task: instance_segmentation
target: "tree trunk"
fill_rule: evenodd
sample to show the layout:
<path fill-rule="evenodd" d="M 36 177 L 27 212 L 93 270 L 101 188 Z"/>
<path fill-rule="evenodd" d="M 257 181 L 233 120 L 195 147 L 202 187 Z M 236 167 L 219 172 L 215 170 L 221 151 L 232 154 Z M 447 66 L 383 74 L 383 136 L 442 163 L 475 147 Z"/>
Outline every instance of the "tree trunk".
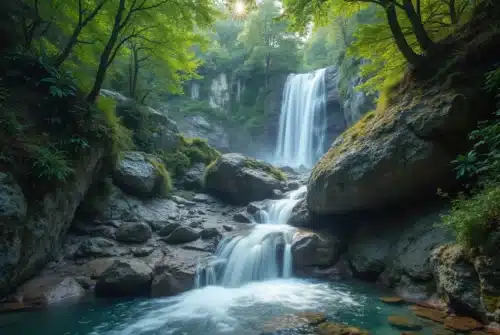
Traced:
<path fill-rule="evenodd" d="M 71 36 L 63 50 L 57 57 L 53 64 L 57 67 L 60 67 L 62 64 L 69 56 L 72 51 L 73 47 L 78 43 L 78 38 L 83 28 L 82 24 L 78 24 L 75 28 L 72 35 Z"/>
<path fill-rule="evenodd" d="M 453 25 L 457 25 L 459 23 L 459 19 L 458 14 L 456 10 L 455 4 L 455 0 L 450 0 L 449 5 L 449 12 L 450 20 Z"/>
<path fill-rule="evenodd" d="M 387 5 L 385 9 L 387 20 L 392 33 L 396 44 L 399 50 L 403 55 L 406 60 L 412 65 L 416 65 L 421 61 L 421 56 L 415 53 L 405 38 L 404 34 L 398 21 L 396 11 L 394 5 Z"/>
<path fill-rule="evenodd" d="M 91 91 L 87 97 L 87 102 L 94 103 L 99 94 L 106 75 L 107 70 L 110 62 L 110 58 L 113 52 L 113 49 L 118 41 L 123 13 L 125 9 L 125 0 L 120 0 L 111 34 L 105 47 L 100 57 L 100 60 L 94 83 Z"/>
<path fill-rule="evenodd" d="M 136 47 L 133 50 L 133 66 L 132 70 L 133 70 L 132 76 L 131 89 L 131 96 L 132 98 L 136 98 L 137 92 L 137 85 L 139 70 L 140 67 L 139 62 L 139 52 Z"/>
<path fill-rule="evenodd" d="M 427 33 L 423 24 L 421 18 L 417 13 L 411 1 L 412 0 L 403 0 L 403 6 L 406 14 L 410 22 L 417 41 L 422 49 L 422 50 L 426 51 L 433 45 L 433 41 L 432 41 Z"/>

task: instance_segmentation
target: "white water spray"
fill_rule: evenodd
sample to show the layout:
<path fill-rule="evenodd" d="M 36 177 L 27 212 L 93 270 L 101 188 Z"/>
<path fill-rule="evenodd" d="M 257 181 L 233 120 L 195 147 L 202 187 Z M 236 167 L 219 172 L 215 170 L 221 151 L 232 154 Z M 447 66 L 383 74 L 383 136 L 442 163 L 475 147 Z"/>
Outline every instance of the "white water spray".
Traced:
<path fill-rule="evenodd" d="M 196 287 L 208 285 L 222 285 L 228 287 L 237 287 L 247 282 L 291 277 L 293 267 L 291 244 L 295 228 L 286 224 L 294 207 L 306 192 L 306 186 L 287 194 L 287 198 L 269 202 L 267 211 L 262 216 L 263 222 L 257 223 L 247 235 L 229 237 L 220 242 L 214 257 L 205 263 L 199 265 L 196 278 Z"/>
<path fill-rule="evenodd" d="M 275 159 L 277 163 L 293 167 L 297 167 L 304 166 L 308 168 L 312 167 L 319 157 L 324 154 L 324 144 L 326 133 L 326 92 L 325 77 L 326 69 L 321 69 L 311 73 L 289 75 L 285 85 L 279 125 L 279 131 Z"/>

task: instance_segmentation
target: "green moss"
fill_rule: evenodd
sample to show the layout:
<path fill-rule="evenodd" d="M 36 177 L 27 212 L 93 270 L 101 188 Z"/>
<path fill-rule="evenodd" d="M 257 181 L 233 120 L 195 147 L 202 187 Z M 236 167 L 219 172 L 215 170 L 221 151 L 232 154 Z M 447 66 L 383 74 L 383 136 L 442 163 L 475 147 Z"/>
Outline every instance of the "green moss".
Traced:
<path fill-rule="evenodd" d="M 173 188 L 172 186 L 172 182 L 170 174 L 163 163 L 162 163 L 156 159 L 151 158 L 147 160 L 154 166 L 154 167 L 159 176 L 160 176 L 161 180 L 157 185 L 155 192 L 158 195 L 162 197 L 167 197 L 171 192 Z"/>
<path fill-rule="evenodd" d="M 269 164 L 250 158 L 249 158 L 245 160 L 245 166 L 252 169 L 256 169 L 261 170 L 271 175 L 277 179 L 281 181 L 286 181 L 287 178 L 285 174 L 280 170 L 276 168 Z"/>
<path fill-rule="evenodd" d="M 455 232 L 458 242 L 467 247 L 474 247 L 486 245 L 491 233 L 495 228 L 500 217 L 500 185 L 495 183 L 487 185 L 468 198 L 461 194 L 457 199 L 452 201 L 452 209 L 451 213 L 442 217 L 444 225 L 451 228 Z"/>
<path fill-rule="evenodd" d="M 158 154 L 168 168 L 173 174 L 175 176 L 181 176 L 196 163 L 202 163 L 207 165 L 216 160 L 221 154 L 207 143 L 207 141 L 199 138 L 186 138 L 180 135 L 179 140 L 179 146 L 176 150 L 168 152 L 164 151 L 160 151 Z"/>
<path fill-rule="evenodd" d="M 488 312 L 493 313 L 498 309 L 500 309 L 500 296 L 497 296 L 483 295 L 482 298 L 484 304 Z"/>

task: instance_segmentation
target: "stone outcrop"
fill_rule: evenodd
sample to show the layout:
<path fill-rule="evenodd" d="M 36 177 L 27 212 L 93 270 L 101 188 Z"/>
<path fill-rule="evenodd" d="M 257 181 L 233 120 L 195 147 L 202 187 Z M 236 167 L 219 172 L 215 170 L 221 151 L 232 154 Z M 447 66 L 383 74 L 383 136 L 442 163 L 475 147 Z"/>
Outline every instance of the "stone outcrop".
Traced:
<path fill-rule="evenodd" d="M 156 167 L 154 162 L 159 163 L 159 161 L 156 157 L 140 152 L 125 152 L 122 160 L 121 160 L 117 169 L 114 174 L 114 183 L 118 186 L 125 192 L 140 197 L 151 197 L 160 192 L 160 190 L 163 186 L 163 178 Z"/>
<path fill-rule="evenodd" d="M 294 269 L 302 269 L 315 266 L 320 267 L 327 267 L 333 265 L 338 258 L 339 254 L 339 241 L 329 234 L 325 232 L 315 232 L 304 230 L 298 230 L 293 235 L 291 248 L 293 259 Z"/>
<path fill-rule="evenodd" d="M 266 163 L 254 160 L 243 155 L 235 153 L 231 153 L 223 155 L 208 167 L 205 176 L 205 186 L 207 191 L 229 202 L 237 204 L 244 205 L 252 201 L 262 200 L 273 197 L 273 191 L 284 187 L 282 181 L 278 179 L 280 176 L 272 166 Z"/>
<path fill-rule="evenodd" d="M 438 187 L 445 187 L 455 180 L 449 165 L 461 148 L 478 115 L 472 107 L 474 97 L 468 99 L 463 94 L 442 92 L 430 96 L 415 104 L 409 95 L 401 95 L 399 102 L 382 112 L 369 114 L 338 138 L 314 168 L 309 181 L 307 202 L 310 209 L 317 214 L 332 214 L 385 207 L 401 203 L 407 200 L 426 195 L 433 195 Z M 446 143 L 455 143 L 451 147 Z"/>
<path fill-rule="evenodd" d="M 139 260 L 130 259 L 128 260 L 116 260 L 101 276 L 97 282 L 95 288 L 95 292 L 97 296 L 108 297 L 124 297 L 148 295 L 152 279 L 152 269 L 143 262 Z"/>
<path fill-rule="evenodd" d="M 4 295 L 29 278 L 36 274 L 54 255 L 73 219 L 76 210 L 99 172 L 104 151 L 95 147 L 91 154 L 83 157 L 75 164 L 76 168 L 74 175 L 64 186 L 43 195 L 38 202 L 38 206 L 26 207 L 27 197 L 9 173 L 0 173 L 0 228 L 2 235 L 0 243 L 0 296 Z"/>

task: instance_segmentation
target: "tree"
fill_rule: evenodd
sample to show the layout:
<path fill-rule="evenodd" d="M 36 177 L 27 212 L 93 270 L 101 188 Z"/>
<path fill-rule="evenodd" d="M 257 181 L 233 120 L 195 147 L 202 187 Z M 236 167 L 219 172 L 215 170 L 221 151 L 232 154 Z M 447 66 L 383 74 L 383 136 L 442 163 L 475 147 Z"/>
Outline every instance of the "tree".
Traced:
<path fill-rule="evenodd" d="M 280 16 L 280 9 L 274 0 L 264 0 L 258 7 L 256 11 L 252 12 L 245 23 L 244 29 L 237 39 L 245 46 L 250 55 L 246 61 L 249 66 L 258 66 L 263 65 L 266 85 L 268 84 L 270 72 L 278 68 L 289 68 L 292 72 L 297 66 L 298 59 L 297 57 L 299 40 L 297 36 L 287 30 L 288 22 L 276 19 Z"/>

